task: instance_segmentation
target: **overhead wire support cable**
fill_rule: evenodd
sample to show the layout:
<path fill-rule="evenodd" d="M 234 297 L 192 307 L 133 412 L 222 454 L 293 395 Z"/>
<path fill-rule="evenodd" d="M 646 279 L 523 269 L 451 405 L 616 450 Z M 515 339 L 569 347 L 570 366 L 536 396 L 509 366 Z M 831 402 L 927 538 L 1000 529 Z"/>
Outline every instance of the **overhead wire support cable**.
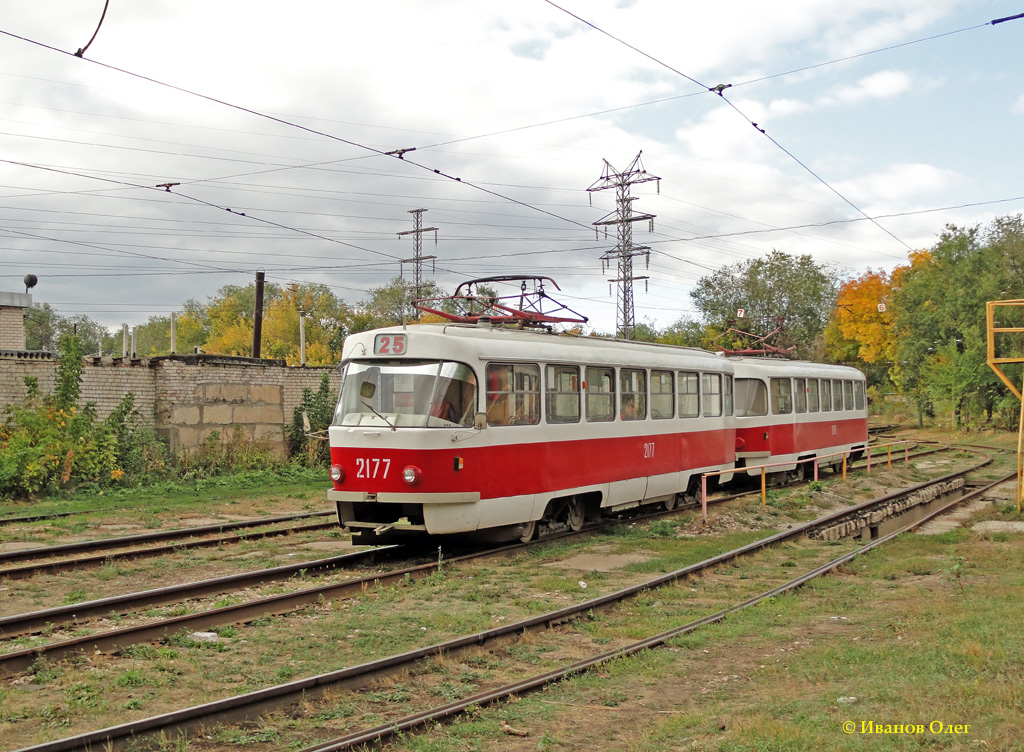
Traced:
<path fill-rule="evenodd" d="M 1024 19 L 1024 13 L 1014 15 L 993 20 L 989 22 L 989 25 L 996 25 L 1015 20 Z"/>
<path fill-rule="evenodd" d="M 477 184 L 409 159 L 405 159 L 405 154 L 415 149 L 407 148 L 385 151 L 323 131 L 296 123 L 282 118 L 194 91 L 116 66 L 87 58 L 81 58 L 89 63 L 160 86 L 286 126 L 370 152 L 374 155 L 388 157 L 432 173 L 440 177 L 467 185 L 471 188 L 551 217 L 590 230 L 588 226 L 582 223 L 489 189 Z M 76 56 L 51 45 L 0 29 L 0 35 L 16 39 L 63 55 Z"/>
<path fill-rule="evenodd" d="M 78 49 L 74 54 L 74 57 L 83 58 L 86 51 L 96 38 L 105 18 L 109 5 L 109 0 L 106 0 L 101 16 L 100 20 L 95 31 L 90 39 L 84 47 Z"/>
<path fill-rule="evenodd" d="M 262 217 L 216 204 L 194 196 L 175 191 L 170 191 L 167 183 L 156 185 L 146 185 L 116 180 L 108 178 L 11 160 L 0 159 L 0 163 L 4 163 L 83 178 L 96 180 L 123 186 L 162 193 L 169 192 L 173 195 L 199 204 L 274 227 L 294 232 L 366 252 L 386 257 L 395 261 L 400 261 L 399 257 L 394 255 L 339 240 L 323 235 L 269 220 Z"/>
<path fill-rule="evenodd" d="M 906 248 L 912 250 L 908 244 L 879 223 L 831 185 L 773 137 L 768 135 L 767 131 L 743 113 L 737 106 L 724 96 L 724 90 L 731 87 L 731 84 L 721 84 L 711 87 L 603 29 L 550 0 L 544 0 L 548 4 L 598 32 L 625 46 L 662 67 L 705 89 L 709 93 L 715 93 L 772 143 L 791 158 L 801 167 L 866 219 Z M 972 28 L 988 25 L 993 25 L 1023 18 L 1024 14 L 1018 14 L 989 22 Z"/>

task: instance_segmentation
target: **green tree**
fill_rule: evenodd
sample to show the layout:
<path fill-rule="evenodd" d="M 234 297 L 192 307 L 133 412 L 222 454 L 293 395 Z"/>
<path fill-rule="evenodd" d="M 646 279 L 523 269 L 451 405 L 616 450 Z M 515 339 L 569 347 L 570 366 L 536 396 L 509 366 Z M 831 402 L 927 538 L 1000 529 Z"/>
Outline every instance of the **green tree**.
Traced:
<path fill-rule="evenodd" d="M 657 341 L 662 344 L 709 349 L 713 349 L 712 342 L 720 331 L 694 320 L 686 318 L 681 318 L 660 332 Z"/>
<path fill-rule="evenodd" d="M 769 343 L 778 347 L 797 346 L 800 357 L 816 359 L 822 356 L 825 328 L 834 309 L 840 280 L 838 271 L 827 265 L 815 263 L 810 255 L 793 256 L 775 249 L 767 256 L 724 267 L 699 281 L 690 295 L 702 316 L 705 325 L 726 330 L 737 320 L 737 311 L 743 309 L 744 315 L 741 328 L 756 335 L 768 334 L 781 320 L 783 329 Z"/>
<path fill-rule="evenodd" d="M 335 396 L 330 386 L 329 374 L 325 373 L 321 378 L 318 390 L 314 392 L 308 388 L 303 388 L 301 402 L 295 409 L 292 423 L 287 429 L 290 453 L 309 467 L 326 466 L 330 460 L 329 443 L 326 434 L 331 422 L 335 405 Z M 308 421 L 309 427 L 308 434 L 305 427 Z"/>
<path fill-rule="evenodd" d="M 59 351 L 59 344 L 62 337 L 76 334 L 86 354 L 111 354 L 111 350 L 104 345 L 108 332 L 102 325 L 83 314 L 66 317 L 61 315 L 47 303 L 36 303 L 26 312 L 25 323 L 26 349 L 54 352 Z"/>
<path fill-rule="evenodd" d="M 209 338 L 211 326 L 206 306 L 190 297 L 183 305 L 181 315 L 177 316 L 176 329 L 176 349 L 178 353 L 188 353 L 193 352 L 195 348 L 204 346 Z"/>
<path fill-rule="evenodd" d="M 360 328 L 351 328 L 351 333 L 384 327 L 400 325 L 403 321 L 410 323 L 419 321 L 421 312 L 413 306 L 413 298 L 408 285 L 401 277 L 396 277 L 384 286 L 370 289 L 367 296 L 359 303 L 359 309 L 363 315 L 355 317 L 352 323 Z M 421 285 L 420 298 L 438 298 L 448 294 L 438 285 L 431 281 Z"/>
<path fill-rule="evenodd" d="M 999 298 L 1007 279 L 999 271 L 1007 268 L 1001 249 L 987 245 L 979 226 L 967 228 L 949 225 L 929 253 L 913 255 L 911 266 L 896 279 L 893 291 L 893 323 L 896 361 L 892 370 L 893 381 L 907 395 L 913 398 L 922 413 L 935 409 L 948 412 L 955 428 L 967 427 L 981 415 L 991 416 L 1002 389 L 996 376 L 986 365 L 986 343 L 985 302 Z"/>

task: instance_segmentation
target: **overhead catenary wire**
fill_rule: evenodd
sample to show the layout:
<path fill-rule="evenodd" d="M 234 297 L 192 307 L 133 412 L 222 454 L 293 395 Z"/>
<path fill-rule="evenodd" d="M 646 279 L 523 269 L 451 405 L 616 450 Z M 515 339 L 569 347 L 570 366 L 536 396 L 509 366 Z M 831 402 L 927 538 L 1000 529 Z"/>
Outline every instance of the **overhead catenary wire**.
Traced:
<path fill-rule="evenodd" d="M 708 92 L 714 92 L 758 131 L 793 160 L 801 167 L 848 205 L 888 235 L 901 244 L 908 250 L 912 250 L 908 244 L 886 228 L 881 225 L 824 179 L 773 137 L 768 135 L 766 130 L 750 119 L 732 102 L 723 93 L 732 84 L 720 84 L 716 86 L 710 86 L 683 72 L 654 56 L 607 31 L 550 0 L 545 0 L 546 3 L 602 34 L 627 47 L 660 66 L 704 89 Z"/>
<path fill-rule="evenodd" d="M 294 128 L 370 152 L 377 156 L 384 156 L 393 158 L 446 179 L 463 184 L 471 188 L 578 226 L 589 229 L 588 225 L 557 214 L 487 188 L 480 185 L 410 159 L 404 157 L 409 150 L 405 149 L 386 151 L 282 118 L 166 82 L 116 66 L 90 59 L 86 60 L 91 63 L 116 72 L 142 80 L 267 120 L 289 127 Z M 0 34 L 64 55 L 70 54 L 56 47 L 1 29 Z"/>
<path fill-rule="evenodd" d="M 691 239 L 684 237 L 687 233 L 669 233 L 663 238 L 659 238 L 655 241 L 659 244 L 669 244 L 679 240 L 686 241 Z M 774 229 L 755 230 L 752 232 L 776 232 L 785 228 L 772 228 Z M 698 237 L 713 238 L 716 237 L 709 233 Z M 231 202 L 217 202 L 221 204 L 227 203 L 228 205 L 233 207 L 237 210 Z M 495 254 L 496 257 L 500 258 L 508 254 Z M 496 240 L 500 240 L 502 238 L 495 238 Z M 709 231 L 714 229 L 709 227 Z M 857 222 L 862 220 L 853 220 Z M 680 237 L 671 237 L 676 235 Z M 553 251 L 557 253 L 561 251 Z M 288 167 L 283 169 L 289 169 Z M 544 253 L 542 250 L 540 253 Z"/>

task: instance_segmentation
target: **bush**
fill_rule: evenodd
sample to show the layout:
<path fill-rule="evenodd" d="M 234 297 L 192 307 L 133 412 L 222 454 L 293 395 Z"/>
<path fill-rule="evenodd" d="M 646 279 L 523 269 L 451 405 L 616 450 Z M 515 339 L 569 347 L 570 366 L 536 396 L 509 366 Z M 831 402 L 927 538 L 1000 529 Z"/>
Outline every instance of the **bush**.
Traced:
<path fill-rule="evenodd" d="M 176 459 L 176 471 L 181 479 L 189 480 L 210 478 L 225 473 L 235 473 L 259 470 L 279 470 L 287 464 L 287 460 L 269 446 L 263 443 L 250 440 L 246 435 L 243 427 L 236 425 L 226 440 L 216 431 L 210 434 L 199 448 L 193 451 L 182 452 Z"/>
<path fill-rule="evenodd" d="M 299 405 L 295 410 L 292 424 L 286 429 L 290 454 L 308 467 L 326 467 L 329 463 L 329 443 L 326 439 L 326 432 L 330 425 L 334 413 L 335 399 L 330 388 L 329 375 L 324 373 L 316 393 L 307 388 L 303 390 L 302 397 Z M 305 429 L 304 414 L 309 422 L 309 431 Z"/>
<path fill-rule="evenodd" d="M 25 381 L 28 392 L 25 406 L 9 405 L 3 411 L 0 426 L 0 497 L 18 499 L 31 498 L 41 493 L 88 485 L 103 487 L 140 481 L 166 468 L 166 451 L 150 430 L 138 427 L 133 394 L 128 394 L 106 420 L 98 423 L 93 405 L 77 406 L 83 370 L 82 347 L 77 336 L 67 335 L 61 340 L 56 389 L 53 395 L 40 395 L 37 379 L 29 377 Z"/>

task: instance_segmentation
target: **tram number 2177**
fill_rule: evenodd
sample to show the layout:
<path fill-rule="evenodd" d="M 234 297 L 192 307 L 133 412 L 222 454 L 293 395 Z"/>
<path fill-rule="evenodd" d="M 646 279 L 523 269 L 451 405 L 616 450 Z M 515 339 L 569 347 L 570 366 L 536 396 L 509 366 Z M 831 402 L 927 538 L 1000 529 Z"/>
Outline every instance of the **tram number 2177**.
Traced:
<path fill-rule="evenodd" d="M 359 457 L 355 459 L 356 469 L 356 477 L 360 479 L 375 479 L 379 478 L 383 479 L 387 477 L 390 465 L 390 459 L 370 458 L 365 458 Z"/>

